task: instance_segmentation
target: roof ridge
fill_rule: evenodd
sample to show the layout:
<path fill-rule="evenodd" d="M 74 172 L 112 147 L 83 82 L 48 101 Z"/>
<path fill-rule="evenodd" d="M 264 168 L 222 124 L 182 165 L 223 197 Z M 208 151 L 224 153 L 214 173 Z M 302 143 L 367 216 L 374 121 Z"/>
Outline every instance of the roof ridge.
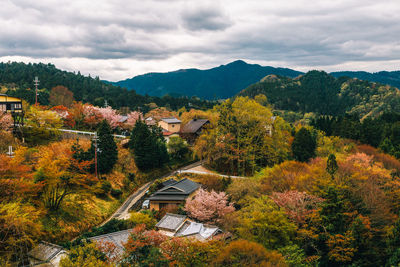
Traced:
<path fill-rule="evenodd" d="M 128 232 L 133 230 L 133 228 L 129 229 L 113 232 L 109 233 L 96 236 L 90 237 L 87 239 L 97 238 L 107 236 L 113 236 L 117 234 L 119 234 L 123 232 Z"/>

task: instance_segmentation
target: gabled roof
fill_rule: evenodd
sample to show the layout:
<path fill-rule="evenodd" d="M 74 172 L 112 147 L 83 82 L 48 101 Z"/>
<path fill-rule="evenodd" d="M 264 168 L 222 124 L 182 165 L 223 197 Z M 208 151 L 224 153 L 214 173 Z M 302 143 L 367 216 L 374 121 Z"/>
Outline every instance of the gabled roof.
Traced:
<path fill-rule="evenodd" d="M 171 117 L 167 118 L 162 118 L 161 120 L 167 123 L 180 123 L 182 122 L 178 119 L 174 117 Z"/>
<path fill-rule="evenodd" d="M 168 186 L 172 184 L 175 184 L 177 181 L 175 179 L 171 178 L 171 179 L 165 181 L 161 184 L 165 187 Z"/>
<path fill-rule="evenodd" d="M 179 181 L 163 187 L 163 188 L 153 194 L 149 199 L 150 200 L 179 200 L 177 201 L 185 200 L 189 195 L 200 187 L 200 185 L 186 178 Z"/>
<path fill-rule="evenodd" d="M 118 121 L 119 123 L 123 123 L 127 121 L 128 120 L 128 116 L 121 116 L 121 117 Z"/>
<path fill-rule="evenodd" d="M 65 253 L 63 247 L 50 243 L 43 241 L 41 241 L 38 245 L 28 252 L 28 256 L 40 262 L 48 262 L 50 261 L 61 252 Z"/>
<path fill-rule="evenodd" d="M 210 122 L 209 121 L 208 119 L 193 119 L 190 121 L 185 125 L 183 127 L 181 130 L 182 133 L 195 133 L 200 129 L 206 124 Z"/>
<path fill-rule="evenodd" d="M 201 223 L 199 223 L 191 221 L 187 221 L 179 230 L 175 235 L 176 236 L 183 236 L 181 237 L 194 236 L 200 240 L 204 240 L 208 239 L 219 232 L 223 232 L 216 226 L 212 226 Z"/>
<path fill-rule="evenodd" d="M 222 230 L 215 226 L 208 225 L 201 223 L 199 223 L 189 220 L 186 216 L 182 215 L 168 213 L 157 223 L 156 227 L 160 230 L 165 231 L 164 234 L 172 236 L 183 237 L 194 237 L 199 240 L 202 241 L 212 238 L 216 234 L 222 233 Z M 169 234 L 165 233 L 168 232 Z"/>
<path fill-rule="evenodd" d="M 185 215 L 181 215 L 168 213 L 156 224 L 156 227 L 160 228 L 164 230 L 167 230 L 175 232 L 180 228 L 187 218 Z"/>
<path fill-rule="evenodd" d="M 198 189 L 200 186 L 199 184 L 190 180 L 186 178 L 183 179 L 175 183 L 165 187 L 161 189 L 157 192 L 155 193 L 170 192 L 175 192 L 173 193 L 181 192 L 185 194 L 190 194 L 194 191 Z"/>

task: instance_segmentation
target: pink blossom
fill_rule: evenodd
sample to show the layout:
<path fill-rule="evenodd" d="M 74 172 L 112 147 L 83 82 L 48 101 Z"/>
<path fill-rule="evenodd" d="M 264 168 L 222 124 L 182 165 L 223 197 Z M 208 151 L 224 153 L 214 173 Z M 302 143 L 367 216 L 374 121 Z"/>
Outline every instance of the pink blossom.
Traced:
<path fill-rule="evenodd" d="M 233 212 L 235 209 L 232 203 L 228 203 L 227 197 L 225 193 L 223 192 L 218 193 L 213 190 L 210 192 L 200 189 L 196 195 L 192 198 L 187 200 L 185 206 L 185 211 L 188 212 L 189 216 L 200 221 L 205 222 L 216 223 L 214 222 L 220 223 L 226 214 Z"/>
<path fill-rule="evenodd" d="M 11 126 L 12 128 L 13 121 L 12 116 L 10 114 L 6 113 L 0 113 L 0 130 L 10 130 Z"/>

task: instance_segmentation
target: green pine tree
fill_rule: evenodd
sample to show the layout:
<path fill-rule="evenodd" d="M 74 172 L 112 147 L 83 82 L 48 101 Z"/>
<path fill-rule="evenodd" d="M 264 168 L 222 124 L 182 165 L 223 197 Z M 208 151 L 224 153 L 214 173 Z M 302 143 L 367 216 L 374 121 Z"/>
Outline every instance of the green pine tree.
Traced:
<path fill-rule="evenodd" d="M 315 152 L 317 144 L 316 145 L 316 140 L 312 135 L 309 130 L 305 128 L 302 128 L 295 134 L 294 139 L 292 145 L 292 151 L 294 158 L 298 161 L 302 162 L 306 162 L 310 159 L 314 157 L 315 157 Z"/>
<path fill-rule="evenodd" d="M 162 133 L 159 127 L 153 127 L 149 128 L 143 121 L 138 120 L 135 125 L 132 131 L 131 135 L 131 139 L 129 145 L 133 152 L 136 165 L 140 170 L 148 170 L 153 168 L 160 167 L 169 161 L 168 153 Z"/>
<path fill-rule="evenodd" d="M 338 166 L 335 155 L 334 154 L 330 154 L 327 161 L 327 165 L 326 169 L 329 174 L 330 174 L 333 180 L 334 176 L 334 175 L 338 169 Z"/>
<path fill-rule="evenodd" d="M 97 140 L 98 151 L 97 155 L 98 169 L 99 173 L 106 173 L 110 172 L 113 168 L 118 159 L 118 149 L 113 137 L 111 128 L 107 121 L 103 120 L 100 124 L 97 131 L 98 141 Z M 92 144 L 93 147 L 93 141 Z"/>

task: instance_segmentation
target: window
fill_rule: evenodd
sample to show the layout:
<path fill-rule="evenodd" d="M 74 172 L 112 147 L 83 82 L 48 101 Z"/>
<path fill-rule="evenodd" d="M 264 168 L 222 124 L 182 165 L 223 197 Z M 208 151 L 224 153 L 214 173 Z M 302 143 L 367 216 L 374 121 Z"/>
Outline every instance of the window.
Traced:
<path fill-rule="evenodd" d="M 0 104 L 0 111 L 4 112 L 8 109 L 6 109 L 6 104 Z"/>

